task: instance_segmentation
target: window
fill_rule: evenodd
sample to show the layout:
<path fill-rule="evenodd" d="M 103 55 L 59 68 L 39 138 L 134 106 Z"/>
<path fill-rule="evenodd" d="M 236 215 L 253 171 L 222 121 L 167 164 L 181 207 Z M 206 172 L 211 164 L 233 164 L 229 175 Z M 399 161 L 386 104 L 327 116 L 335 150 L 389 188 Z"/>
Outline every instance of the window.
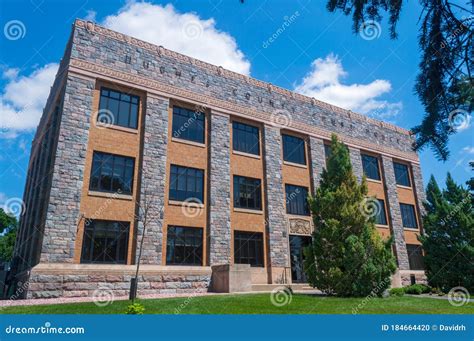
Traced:
<path fill-rule="evenodd" d="M 261 197 L 261 180 L 239 176 L 234 176 L 233 181 L 234 203 L 234 207 L 241 208 L 256 210 L 262 210 Z"/>
<path fill-rule="evenodd" d="M 424 263 L 423 258 L 422 249 L 421 245 L 406 244 L 408 256 L 410 270 L 424 270 Z"/>
<path fill-rule="evenodd" d="M 126 264 L 127 260 L 127 254 L 130 224 L 127 222 L 122 222 L 98 220 L 86 220 L 82 249 L 81 259 L 81 263 L 98 263 L 121 264 Z"/>
<path fill-rule="evenodd" d="M 135 162 L 134 158 L 121 156 L 99 152 L 94 152 L 92 166 L 90 184 L 90 190 L 104 192 L 108 192 L 126 194 L 132 194 L 134 173 L 134 166 Z"/>
<path fill-rule="evenodd" d="M 199 169 L 184 167 L 175 165 L 171 165 L 170 187 L 169 196 L 169 200 L 184 201 L 188 199 L 193 199 L 197 202 L 202 203 L 204 198 L 203 194 L 204 182 L 204 171 Z"/>
<path fill-rule="evenodd" d="M 286 195 L 286 210 L 288 214 L 303 215 L 310 215 L 309 210 L 307 199 L 308 195 L 308 189 L 305 187 L 290 185 L 285 185 Z"/>
<path fill-rule="evenodd" d="M 166 265 L 202 265 L 203 247 L 203 228 L 168 226 L 167 242 Z"/>
<path fill-rule="evenodd" d="M 331 146 L 327 144 L 324 144 L 324 150 L 326 162 L 327 162 L 327 161 L 331 154 L 332 153 Z"/>
<path fill-rule="evenodd" d="M 367 178 L 375 180 L 381 180 L 379 171 L 378 158 L 370 155 L 362 154 L 361 157 L 362 159 L 363 171 Z"/>
<path fill-rule="evenodd" d="M 263 267 L 263 234 L 255 232 L 246 232 L 234 231 L 234 263 L 239 264 L 249 264 L 253 267 Z"/>
<path fill-rule="evenodd" d="M 306 165 L 305 147 L 305 143 L 303 139 L 298 137 L 282 134 L 283 148 L 283 155 L 284 161 L 286 161 L 299 164 Z"/>
<path fill-rule="evenodd" d="M 378 203 L 377 214 L 375 218 L 375 223 L 381 225 L 387 225 L 386 209 L 385 206 L 384 200 L 380 199 L 377 199 Z"/>
<path fill-rule="evenodd" d="M 247 153 L 256 155 L 260 155 L 259 146 L 259 129 L 256 127 L 241 123 L 237 122 L 233 122 L 233 150 L 239 151 Z"/>
<path fill-rule="evenodd" d="M 200 143 L 205 143 L 205 115 L 203 112 L 199 112 L 198 110 L 195 111 L 175 106 L 173 108 L 173 116 L 172 123 L 173 137 L 187 140 Z"/>
<path fill-rule="evenodd" d="M 404 164 L 394 162 L 393 164 L 394 168 L 396 183 L 396 184 L 409 187 L 411 186 L 410 181 L 409 175 L 408 166 Z"/>
<path fill-rule="evenodd" d="M 99 107 L 100 114 L 98 116 L 98 121 L 101 122 L 120 126 L 135 129 L 138 127 L 138 118 L 139 98 L 140 97 L 105 88 L 101 88 L 101 93 Z M 109 111 L 112 116 L 113 117 L 109 117 Z"/>
<path fill-rule="evenodd" d="M 412 228 L 416 229 L 417 228 L 417 224 L 414 206 L 409 204 L 404 204 L 400 203 L 400 212 L 401 210 L 402 221 L 403 227 L 408 228 Z"/>

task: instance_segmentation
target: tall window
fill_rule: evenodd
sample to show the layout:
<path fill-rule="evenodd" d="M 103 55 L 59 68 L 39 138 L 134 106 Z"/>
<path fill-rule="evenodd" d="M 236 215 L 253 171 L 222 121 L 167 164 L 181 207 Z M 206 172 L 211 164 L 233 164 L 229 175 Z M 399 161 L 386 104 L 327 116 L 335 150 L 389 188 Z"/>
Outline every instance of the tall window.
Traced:
<path fill-rule="evenodd" d="M 330 156 L 332 152 L 331 147 L 332 146 L 328 144 L 324 144 L 324 150 L 326 162 L 327 162 L 327 160 Z"/>
<path fill-rule="evenodd" d="M 193 199 L 198 202 L 203 203 L 204 195 L 203 196 L 204 186 L 204 170 L 174 165 L 171 165 L 171 169 L 169 197 L 170 200 L 183 201 Z"/>
<path fill-rule="evenodd" d="M 132 194 L 134 173 L 134 158 L 121 156 L 99 152 L 94 152 L 93 157 L 92 167 L 90 181 L 90 190 L 105 192 L 128 194 Z"/>
<path fill-rule="evenodd" d="M 101 93 L 99 107 L 98 121 L 104 123 L 116 125 L 128 128 L 137 129 L 138 125 L 138 119 L 139 97 L 106 88 L 101 88 Z"/>
<path fill-rule="evenodd" d="M 241 208 L 256 210 L 262 210 L 261 195 L 261 180 L 257 179 L 239 176 L 234 176 L 233 181 L 234 203 L 234 207 Z"/>
<path fill-rule="evenodd" d="M 411 186 L 410 181 L 408 166 L 400 163 L 395 162 L 393 163 L 396 182 L 399 185 L 410 187 Z"/>
<path fill-rule="evenodd" d="M 234 262 L 237 264 L 249 264 L 253 267 L 263 267 L 263 234 L 255 232 L 248 232 L 234 231 Z"/>
<path fill-rule="evenodd" d="M 286 209 L 288 214 L 303 215 L 310 215 L 307 199 L 308 195 L 308 189 L 305 187 L 290 185 L 285 185 L 286 195 Z"/>
<path fill-rule="evenodd" d="M 238 122 L 233 122 L 233 150 L 247 153 L 256 155 L 260 155 L 259 146 L 259 129 L 253 126 Z"/>
<path fill-rule="evenodd" d="M 380 180 L 379 166 L 378 162 L 378 158 L 376 157 L 364 154 L 361 154 L 362 161 L 363 171 L 367 178 L 375 180 Z"/>
<path fill-rule="evenodd" d="M 408 254 L 409 264 L 410 270 L 424 270 L 424 263 L 423 258 L 422 249 L 421 245 L 408 244 L 406 245 Z"/>
<path fill-rule="evenodd" d="M 82 249 L 81 259 L 81 263 L 108 263 L 125 264 L 127 260 L 127 254 L 130 224 L 128 222 L 124 222 L 97 220 L 86 220 Z"/>
<path fill-rule="evenodd" d="M 167 244 L 166 265 L 202 265 L 203 259 L 203 228 L 169 226 L 167 234 Z"/>
<path fill-rule="evenodd" d="M 387 220 L 386 213 L 385 204 L 384 200 L 380 199 L 376 199 L 378 200 L 378 205 L 376 219 L 375 223 L 381 225 L 387 225 Z"/>
<path fill-rule="evenodd" d="M 298 137 L 282 134 L 283 148 L 283 155 L 284 161 L 286 161 L 299 164 L 306 165 L 305 147 L 305 143 L 303 139 Z"/>
<path fill-rule="evenodd" d="M 412 228 L 416 229 L 417 228 L 417 224 L 415 212 L 415 208 L 413 205 L 400 203 L 400 207 L 403 227 L 408 228 Z"/>
<path fill-rule="evenodd" d="M 175 106 L 174 105 L 173 110 L 173 119 L 172 123 L 173 137 L 187 140 L 200 143 L 205 143 L 205 114 L 197 110 L 195 111 Z"/>

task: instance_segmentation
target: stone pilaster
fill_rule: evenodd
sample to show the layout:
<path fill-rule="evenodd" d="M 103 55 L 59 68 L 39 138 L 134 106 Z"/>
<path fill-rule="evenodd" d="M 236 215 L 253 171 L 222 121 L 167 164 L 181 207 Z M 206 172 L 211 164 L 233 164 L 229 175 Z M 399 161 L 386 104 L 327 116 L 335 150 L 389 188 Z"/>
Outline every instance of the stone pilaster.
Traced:
<path fill-rule="evenodd" d="M 273 267 L 280 268 L 289 266 L 289 261 L 288 239 L 285 212 L 285 196 L 282 175 L 282 158 L 281 153 L 282 147 L 280 129 L 269 125 L 265 125 L 264 132 L 264 137 L 266 177 L 266 186 L 265 186 L 267 202 L 267 218 L 268 226 L 270 265 Z"/>
<path fill-rule="evenodd" d="M 226 264 L 230 264 L 231 256 L 231 236 L 230 213 L 230 202 L 231 198 L 230 189 L 230 138 L 229 117 L 216 113 L 212 113 L 210 119 L 210 165 L 209 169 L 210 187 L 210 212 L 209 241 L 210 265 Z"/>
<path fill-rule="evenodd" d="M 425 210 L 423 204 L 426 200 L 425 192 L 424 189 L 421 169 L 419 164 L 415 164 L 413 163 L 411 164 L 413 179 L 413 186 L 416 196 L 418 207 L 420 214 L 420 225 L 421 223 L 421 217 L 425 214 Z"/>
<path fill-rule="evenodd" d="M 47 211 L 40 262 L 73 262 L 77 228 L 80 218 L 80 199 L 83 186 L 83 179 L 92 109 L 93 90 L 95 85 L 95 81 L 68 75 L 66 84 L 56 156 L 57 161 L 54 166 L 49 203 Z"/>
<path fill-rule="evenodd" d="M 311 163 L 312 171 L 313 189 L 316 190 L 319 186 L 320 181 L 322 172 L 325 166 L 325 158 L 324 145 L 323 140 L 310 136 L 309 139 L 310 149 Z"/>
<path fill-rule="evenodd" d="M 404 231 L 401 216 L 395 177 L 392 158 L 382 155 L 381 160 L 386 189 L 388 209 L 392 228 L 392 233 L 394 238 L 396 254 L 399 268 L 401 270 L 408 270 L 409 266 L 408 255 L 404 235 Z"/>
<path fill-rule="evenodd" d="M 146 264 L 153 264 L 160 265 L 162 261 L 163 222 L 164 214 L 164 194 L 166 174 L 167 149 L 168 133 L 168 115 L 169 99 L 154 97 L 148 93 L 146 101 L 145 121 L 143 129 L 143 158 L 141 168 L 140 209 L 139 216 L 143 214 L 143 208 L 148 206 L 150 210 L 143 243 L 141 263 Z M 144 228 L 141 218 L 138 224 L 137 243 L 137 250 L 136 255 L 138 258 L 138 252 Z"/>
<path fill-rule="evenodd" d="M 350 147 L 349 146 L 350 157 L 353 170 L 354 173 L 359 181 L 360 182 L 362 181 L 363 173 L 362 160 L 360 152 L 360 150 L 356 148 Z"/>

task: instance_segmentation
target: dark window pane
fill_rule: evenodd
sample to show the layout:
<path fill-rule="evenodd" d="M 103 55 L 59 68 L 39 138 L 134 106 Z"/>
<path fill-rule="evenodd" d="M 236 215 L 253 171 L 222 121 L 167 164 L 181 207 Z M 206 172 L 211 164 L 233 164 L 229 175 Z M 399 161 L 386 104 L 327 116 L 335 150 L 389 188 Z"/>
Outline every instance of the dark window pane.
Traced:
<path fill-rule="evenodd" d="M 305 143 L 303 139 L 296 137 L 288 135 L 282 135 L 283 147 L 283 153 L 284 161 L 305 165 L 306 164 L 305 149 Z"/>
<path fill-rule="evenodd" d="M 204 143 L 205 139 L 205 114 L 201 112 L 197 111 L 193 111 L 188 109 L 182 108 L 175 106 L 173 109 L 172 133 L 174 137 L 192 141 L 200 143 Z"/>
<path fill-rule="evenodd" d="M 386 213 L 384 200 L 378 199 L 378 205 L 376 218 L 376 222 L 374 223 L 381 225 L 387 225 L 387 222 Z"/>
<path fill-rule="evenodd" d="M 122 93 L 117 91 L 102 88 L 101 92 L 101 96 L 99 105 L 99 109 L 110 111 L 113 119 L 113 122 L 108 122 L 110 118 L 106 115 L 99 115 L 98 120 L 103 120 L 103 122 L 124 127 L 136 129 L 138 120 L 138 111 L 139 97 Z"/>
<path fill-rule="evenodd" d="M 408 256 L 410 270 L 424 270 L 424 265 L 422 249 L 421 245 L 406 244 Z"/>
<path fill-rule="evenodd" d="M 234 196 L 234 207 L 241 208 L 257 210 L 262 210 L 261 199 L 261 180 L 257 179 L 238 176 L 234 176 L 234 188 L 233 192 Z"/>
<path fill-rule="evenodd" d="M 167 265 L 202 265 L 202 257 L 203 249 L 202 245 L 203 241 L 203 229 L 199 228 L 170 226 L 168 228 L 166 261 Z"/>
<path fill-rule="evenodd" d="M 233 122 L 233 150 L 239 151 L 256 155 L 260 155 L 259 146 L 259 129 L 256 127 L 241 123 L 237 122 Z"/>
<path fill-rule="evenodd" d="M 125 157 L 99 152 L 94 152 L 91 172 L 91 176 L 89 188 L 90 190 L 106 192 L 116 192 L 124 194 L 131 194 L 133 187 L 134 165 L 134 159 L 129 157 Z"/>
<path fill-rule="evenodd" d="M 288 214 L 301 215 L 310 215 L 307 199 L 308 195 L 308 189 L 305 187 L 290 185 L 285 185 L 286 197 L 286 205 Z"/>
<path fill-rule="evenodd" d="M 263 234 L 256 232 L 248 232 L 234 231 L 234 262 L 237 264 L 249 264 L 253 267 L 264 267 L 263 252 Z"/>
<path fill-rule="evenodd" d="M 363 154 L 361 155 L 362 161 L 363 171 L 367 178 L 377 180 L 381 180 L 379 171 L 378 158 L 369 155 Z"/>
<path fill-rule="evenodd" d="M 81 263 L 96 263 L 119 264 L 126 264 L 127 260 L 127 254 L 130 224 L 127 222 L 120 222 L 97 220 L 89 220 L 87 219 L 85 224 L 81 258 Z"/>
<path fill-rule="evenodd" d="M 204 171 L 199 169 L 174 165 L 171 165 L 170 178 L 170 184 L 169 199 L 172 200 L 183 201 L 191 199 L 198 199 L 196 201 L 203 203 L 204 179 Z"/>
<path fill-rule="evenodd" d="M 408 166 L 407 165 L 394 162 L 394 164 L 393 162 L 394 168 L 396 183 L 399 185 L 410 187 L 411 186 L 410 181 Z"/>
<path fill-rule="evenodd" d="M 408 228 L 414 228 L 416 229 L 418 227 L 417 224 L 415 212 L 415 208 L 413 205 L 400 203 L 400 208 L 402 219 L 402 221 L 403 227 Z"/>

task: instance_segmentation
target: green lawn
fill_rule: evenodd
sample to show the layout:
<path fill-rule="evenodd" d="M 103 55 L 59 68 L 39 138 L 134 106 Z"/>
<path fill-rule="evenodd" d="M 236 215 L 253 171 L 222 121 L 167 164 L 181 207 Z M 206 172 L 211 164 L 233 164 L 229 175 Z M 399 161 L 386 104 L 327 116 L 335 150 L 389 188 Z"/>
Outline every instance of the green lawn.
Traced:
<path fill-rule="evenodd" d="M 354 298 L 323 297 L 298 294 L 293 295 L 290 303 L 280 307 L 275 306 L 271 303 L 270 294 L 260 294 L 224 295 L 217 295 L 201 297 L 158 299 L 140 300 L 139 302 L 144 305 L 147 314 L 351 314 L 359 306 L 358 313 L 365 314 L 474 314 L 474 303 L 469 303 L 459 307 L 454 307 L 446 300 L 428 298 L 408 297 L 371 298 L 364 303 L 364 299 Z M 84 303 L 30 306 L 26 307 L 9 307 L 0 310 L 0 314 L 123 314 L 130 301 L 116 301 L 104 307 L 97 306 L 93 303 Z"/>

